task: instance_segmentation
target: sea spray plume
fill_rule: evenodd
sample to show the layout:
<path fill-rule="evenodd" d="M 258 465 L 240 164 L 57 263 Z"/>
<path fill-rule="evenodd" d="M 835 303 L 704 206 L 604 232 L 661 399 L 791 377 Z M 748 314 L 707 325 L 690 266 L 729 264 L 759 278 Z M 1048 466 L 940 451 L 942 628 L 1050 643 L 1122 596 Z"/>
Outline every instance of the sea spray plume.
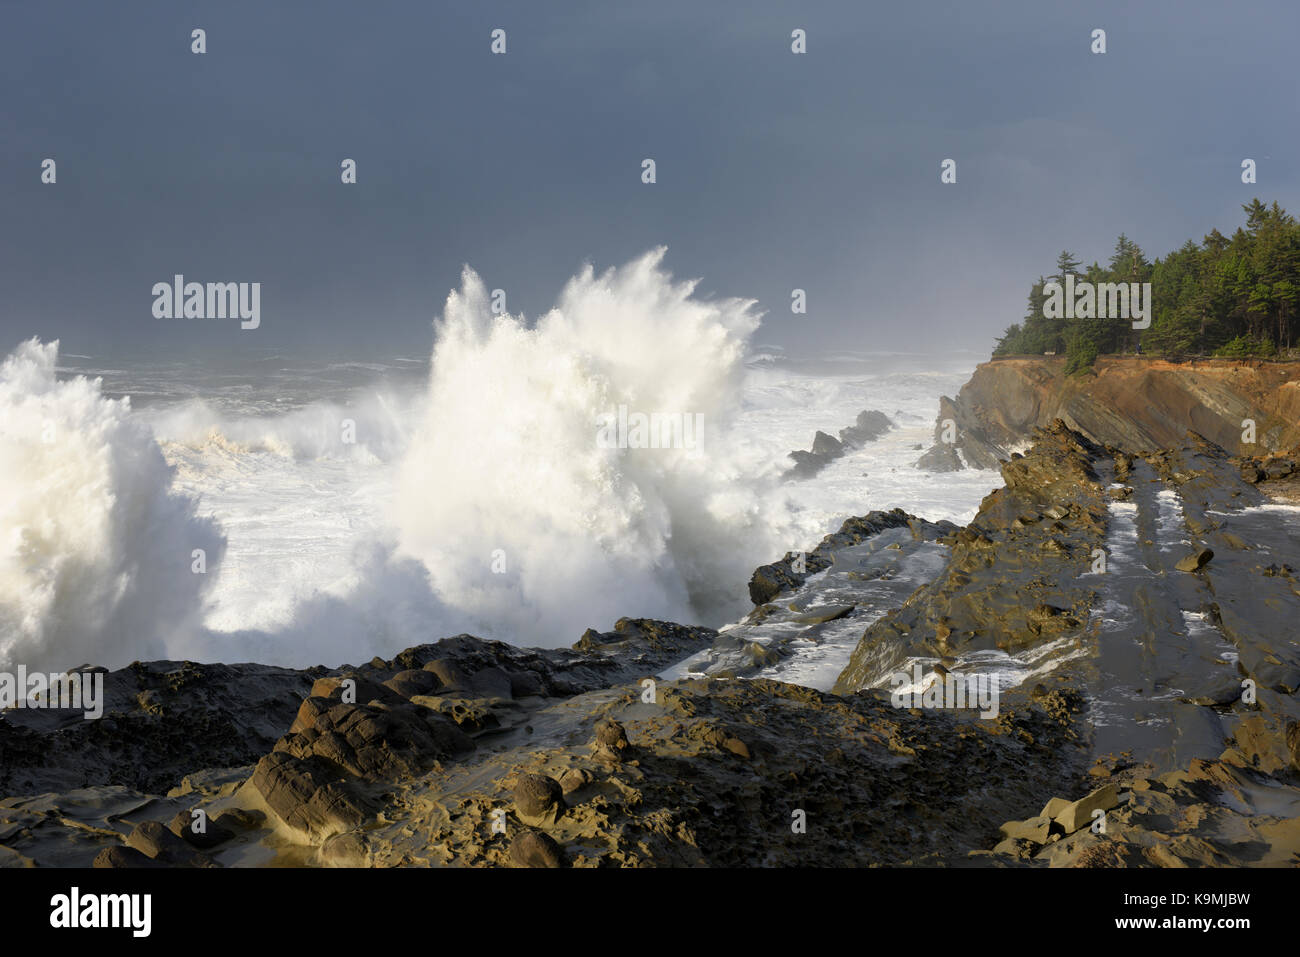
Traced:
<path fill-rule="evenodd" d="M 484 284 L 468 267 L 435 327 L 435 344 L 426 407 L 398 476 L 393 519 L 402 550 L 425 563 L 440 599 L 485 623 L 485 630 L 518 643 L 553 645 L 571 642 L 589 625 L 605 626 L 624 614 L 700 621 L 743 610 L 743 586 L 753 566 L 779 546 L 781 520 L 764 503 L 768 468 L 735 442 L 727 429 L 739 409 L 746 343 L 760 321 L 751 299 L 693 299 L 696 281 L 676 282 L 660 267 L 666 250 L 660 247 L 619 268 L 598 274 L 588 265 L 566 285 L 556 306 L 529 329 L 522 317 L 492 314 Z M 698 448 L 600 448 L 597 424 L 621 405 L 643 412 L 703 414 L 705 426 Z"/>
<path fill-rule="evenodd" d="M 307 596 L 294 606 L 291 620 L 270 629 L 205 630 L 191 635 L 186 641 L 169 648 L 170 654 L 200 661 L 250 660 L 266 664 L 300 668 L 306 663 L 334 666 L 392 656 L 397 650 L 471 630 L 466 616 L 445 608 L 431 590 L 426 567 L 414 559 L 393 557 L 391 544 L 372 537 L 361 537 L 351 546 L 350 558 L 354 573 L 349 580 Z"/>
<path fill-rule="evenodd" d="M 192 573 L 192 551 L 203 548 L 209 574 L 219 565 L 226 541 L 213 521 L 197 516 L 194 501 L 172 490 L 172 472 L 148 430 L 131 419 L 129 400 L 105 399 L 99 379 L 55 377 L 58 343 L 42 344 L 34 339 L 21 344 L 0 366 L 0 613 L 0 669 L 22 663 L 30 668 L 57 669 L 88 662 L 112 667 L 163 654 L 171 641 L 198 627 L 208 575 Z"/>
<path fill-rule="evenodd" d="M 294 460 L 347 459 L 362 465 L 375 465 L 396 459 L 404 449 L 407 439 L 403 417 L 411 400 L 408 395 L 379 390 L 357 395 L 346 405 L 329 401 L 313 402 L 305 407 L 276 415 L 225 415 L 203 399 L 193 399 L 169 408 L 145 410 L 137 413 L 149 426 L 169 456 L 186 448 L 197 451 L 208 449 L 225 451 L 233 459 L 251 453 L 267 453 Z M 354 434 L 351 442 L 344 440 L 343 423 L 352 422 Z"/>

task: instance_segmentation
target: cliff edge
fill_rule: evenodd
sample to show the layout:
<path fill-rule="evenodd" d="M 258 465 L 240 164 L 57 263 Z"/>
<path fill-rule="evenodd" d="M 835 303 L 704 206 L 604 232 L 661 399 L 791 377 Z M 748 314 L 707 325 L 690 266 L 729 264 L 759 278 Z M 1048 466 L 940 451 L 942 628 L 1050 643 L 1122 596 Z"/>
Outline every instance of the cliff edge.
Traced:
<path fill-rule="evenodd" d="M 1300 362 L 1215 359 L 1184 361 L 1115 356 L 1099 358 L 1090 374 L 1067 377 L 1064 357 L 998 358 L 980 365 L 955 398 L 942 397 L 935 428 L 935 445 L 916 462 L 918 468 L 940 471 L 968 468 L 994 468 L 1013 451 L 1027 446 L 1035 429 L 1049 427 L 1056 418 L 1091 440 L 1132 454 L 1177 446 L 1190 429 L 1237 455 L 1257 455 L 1300 445 Z"/>

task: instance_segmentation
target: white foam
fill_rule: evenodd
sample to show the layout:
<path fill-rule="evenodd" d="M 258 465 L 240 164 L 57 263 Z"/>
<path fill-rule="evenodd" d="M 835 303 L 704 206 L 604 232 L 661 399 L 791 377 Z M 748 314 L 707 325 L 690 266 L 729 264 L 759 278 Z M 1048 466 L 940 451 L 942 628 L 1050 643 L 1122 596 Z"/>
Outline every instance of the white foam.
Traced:
<path fill-rule="evenodd" d="M 452 292 L 437 328 L 427 405 L 398 476 L 393 514 L 403 552 L 422 560 L 441 599 L 481 622 L 482 629 L 522 643 L 569 644 L 590 624 L 605 628 L 621 615 L 664 617 L 682 621 L 732 618 L 744 604 L 738 585 L 747 580 L 756 555 L 780 554 L 795 534 L 776 485 L 779 466 L 745 443 L 732 427 L 740 410 L 747 340 L 759 322 L 750 300 L 701 301 L 693 297 L 695 282 L 674 282 L 661 268 L 662 248 L 599 276 L 589 267 L 569 282 L 555 307 L 530 329 L 521 317 L 492 314 L 483 282 L 467 269 L 459 292 Z M 697 449 L 600 449 L 596 440 L 599 416 L 622 405 L 644 412 L 703 414 L 703 441 Z"/>
<path fill-rule="evenodd" d="M 57 379 L 58 343 L 41 344 L 34 339 L 22 344 L 0 367 L 0 633 L 0 667 L 21 664 L 40 669 L 71 667 L 87 662 L 111 667 L 163 653 L 169 640 L 197 630 L 209 577 L 192 572 L 192 550 L 204 549 L 209 568 L 220 564 L 225 542 L 214 523 L 197 517 L 195 501 L 173 489 L 172 472 L 146 428 L 132 418 L 129 401 L 105 399 L 99 378 Z"/>
<path fill-rule="evenodd" d="M 748 300 L 698 300 L 692 283 L 671 280 L 658 249 L 616 271 L 585 270 L 569 282 L 554 309 L 536 323 L 491 313 L 483 284 L 469 271 L 438 322 L 428 387 L 413 395 L 396 364 L 336 363 L 329 378 L 305 360 L 271 357 L 245 374 L 172 365 L 105 372 L 117 394 L 141 393 L 149 406 L 139 412 L 102 396 L 83 400 L 75 379 L 56 387 L 114 423 L 85 439 L 99 456 L 136 463 L 140 474 L 115 473 L 117 501 L 187 501 L 159 535 L 124 523 L 102 563 L 105 569 L 151 566 L 149 548 L 171 549 L 175 536 L 211 542 L 206 579 L 169 583 L 147 625 L 112 642 L 95 637 L 96 591 L 50 601 L 13 582 L 6 602 L 45 608 L 46 632 L 65 604 L 70 615 L 50 644 L 87 650 L 70 663 L 167 656 L 305 665 L 360 660 L 464 630 L 521 644 L 571 644 L 588 625 L 607 630 L 620 615 L 643 615 L 717 626 L 750 610 L 745 586 L 754 567 L 790 551 L 809 549 L 848 516 L 898 506 L 928 518 L 967 521 L 999 478 L 996 472 L 927 473 L 911 467 L 931 438 L 936 398 L 961 386 L 975 360 L 841 356 L 832 365 L 777 357 L 756 363 L 746 350 L 759 317 Z M 597 449 L 595 416 L 620 404 L 646 411 L 703 412 L 705 441 L 699 450 Z M 785 483 L 789 449 L 808 448 L 817 429 L 834 433 L 872 407 L 886 413 L 899 428 L 835 461 L 814 479 Z M 45 466 L 4 473 L 23 486 L 22 498 L 40 498 Z M 340 439 L 346 418 L 356 425 L 356 443 Z M 492 572 L 495 549 L 504 552 L 505 574 Z M 218 522 L 230 541 L 221 561 Z M 143 427 L 153 430 L 167 463 Z M 207 630 L 190 627 L 201 613 Z"/>

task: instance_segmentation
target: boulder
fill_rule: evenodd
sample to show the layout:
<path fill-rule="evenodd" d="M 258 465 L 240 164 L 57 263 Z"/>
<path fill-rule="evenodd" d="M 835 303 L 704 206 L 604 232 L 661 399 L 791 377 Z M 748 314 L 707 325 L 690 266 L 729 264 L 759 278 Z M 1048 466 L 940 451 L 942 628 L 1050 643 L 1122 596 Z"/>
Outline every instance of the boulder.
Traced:
<path fill-rule="evenodd" d="M 137 825 L 125 838 L 125 842 L 128 847 L 152 859 L 171 866 L 204 867 L 214 866 L 211 860 L 205 855 L 197 851 L 158 821 L 146 821 Z"/>
<path fill-rule="evenodd" d="M 914 463 L 914 467 L 923 470 L 937 472 L 963 471 L 964 466 L 956 450 L 955 445 L 946 443 L 937 443 L 932 447 Z"/>
<path fill-rule="evenodd" d="M 1264 464 L 1263 469 L 1266 478 L 1272 480 L 1288 477 L 1294 472 L 1294 463 L 1287 459 L 1275 459 Z"/>
<path fill-rule="evenodd" d="M 326 837 L 359 827 L 368 817 L 367 809 L 361 800 L 350 792 L 315 760 L 302 760 L 282 751 L 274 751 L 259 762 L 248 784 L 292 833 L 313 843 L 317 843 Z"/>
<path fill-rule="evenodd" d="M 893 423 L 885 414 L 874 410 L 865 410 L 859 413 L 853 425 L 841 430 L 839 434 L 843 446 L 850 448 L 856 448 L 875 440 L 893 428 Z"/>
<path fill-rule="evenodd" d="M 210 820 L 210 824 L 217 823 L 226 828 L 235 831 L 244 831 L 255 830 L 266 826 L 266 818 L 262 811 L 237 807 L 230 807 L 216 814 Z"/>
<path fill-rule="evenodd" d="M 430 694 L 438 689 L 440 685 L 438 677 L 431 671 L 423 669 L 410 669 L 399 672 L 383 683 L 387 687 L 404 699 L 409 699 L 413 696 Z"/>
<path fill-rule="evenodd" d="M 1196 572 L 1205 566 L 1213 557 L 1213 551 L 1208 548 L 1202 548 L 1188 555 L 1178 561 L 1175 566 L 1177 570 L 1185 572 Z"/>
<path fill-rule="evenodd" d="M 322 699 L 311 698 L 304 702 L 290 734 L 277 743 L 276 749 L 300 758 L 320 758 L 343 773 L 355 777 L 373 779 L 392 779 L 421 773 L 435 761 L 472 750 L 473 742 L 448 718 L 415 704 L 401 703 L 400 707 L 389 707 L 378 704 L 334 704 L 328 708 Z"/>
<path fill-rule="evenodd" d="M 162 861 L 156 860 L 132 847 L 120 845 L 115 845 L 102 849 L 95 857 L 92 864 L 92 868 L 158 868 L 168 866 Z"/>
<path fill-rule="evenodd" d="M 816 456 L 836 456 L 843 453 L 843 445 L 840 441 L 824 432 L 818 430 L 815 435 L 811 450 L 812 454 Z"/>
<path fill-rule="evenodd" d="M 559 780 L 563 793 L 567 795 L 584 787 L 593 780 L 591 773 L 583 769 L 574 768 L 565 772 Z"/>
<path fill-rule="evenodd" d="M 1040 816 L 1055 819 L 1071 802 L 1063 798 L 1057 797 L 1053 797 L 1047 803 L 1041 812 Z"/>
<path fill-rule="evenodd" d="M 1000 826 L 1000 832 L 1005 839 L 1013 841 L 1029 841 L 1038 845 L 1044 845 L 1048 842 L 1052 821 L 1050 817 L 1040 816 L 1022 821 L 1009 821 Z"/>
<path fill-rule="evenodd" d="M 598 753 L 618 760 L 629 745 L 624 726 L 617 721 L 606 717 L 596 724 L 594 745 Z"/>
<path fill-rule="evenodd" d="M 558 781 L 544 775 L 527 773 L 519 776 L 513 788 L 513 798 L 515 810 L 520 819 L 527 824 L 536 825 L 546 823 L 553 824 L 563 813 L 565 807 L 562 788 Z"/>
<path fill-rule="evenodd" d="M 190 810 L 180 810 L 167 825 L 169 831 L 194 848 L 205 850 L 215 847 L 233 838 L 235 833 L 213 819 L 206 820 L 201 831 L 195 829 L 197 823 Z"/>
<path fill-rule="evenodd" d="M 342 702 L 345 690 L 350 689 L 355 693 L 355 703 L 364 704 L 373 701 L 396 703 L 402 701 L 401 697 L 384 685 L 365 676 L 354 672 L 338 676 L 319 678 L 314 683 L 308 696 L 326 699 L 332 702 Z M 351 685 L 344 684 L 351 681 Z"/>
<path fill-rule="evenodd" d="M 1067 835 L 1083 828 L 1090 826 L 1093 820 L 1093 812 L 1097 810 L 1108 811 L 1118 805 L 1118 794 L 1115 785 L 1109 784 L 1092 792 L 1087 796 L 1068 805 L 1060 811 L 1054 819 L 1063 829 Z"/>
<path fill-rule="evenodd" d="M 425 664 L 424 670 L 435 675 L 442 683 L 439 693 L 442 697 L 497 698 L 511 699 L 513 695 L 512 677 L 500 668 L 493 666 L 482 668 L 471 673 L 454 661 L 438 659 Z"/>
<path fill-rule="evenodd" d="M 533 830 L 525 830 L 511 842 L 508 853 L 512 865 L 521 868 L 558 868 L 563 866 L 563 853 L 561 848 L 549 835 Z"/>
<path fill-rule="evenodd" d="M 793 619 L 795 623 L 811 625 L 827 623 L 847 616 L 853 612 L 857 605 L 851 604 L 842 604 L 840 605 L 828 605 L 809 610 Z"/>

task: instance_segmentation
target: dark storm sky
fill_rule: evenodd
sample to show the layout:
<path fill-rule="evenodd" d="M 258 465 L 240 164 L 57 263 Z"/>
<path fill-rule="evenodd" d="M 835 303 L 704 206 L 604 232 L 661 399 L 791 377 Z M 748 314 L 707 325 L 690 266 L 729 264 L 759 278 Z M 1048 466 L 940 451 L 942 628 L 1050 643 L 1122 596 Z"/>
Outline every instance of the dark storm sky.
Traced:
<path fill-rule="evenodd" d="M 664 243 L 675 275 L 702 277 L 702 293 L 756 297 L 768 314 L 755 340 L 795 350 L 980 348 L 1022 315 L 1028 286 L 1067 247 L 1087 262 L 1105 258 L 1121 230 L 1154 255 L 1241 221 L 1239 206 L 1255 194 L 1299 212 L 1296 56 L 1300 4 L 1284 2 L 1018 3 L 559 2 L 121 2 L 0 3 L 0 350 L 30 335 L 61 339 L 66 352 L 141 356 L 271 349 L 360 356 L 427 354 L 431 320 L 468 262 L 531 318 L 549 308 L 567 278 L 587 259 L 603 269 Z M 262 328 L 242 333 L 235 321 L 155 320 L 150 287 L 178 272 L 195 281 L 262 281 Z M 791 288 L 808 290 L 809 316 L 790 315 Z M 343 157 L 358 160 L 358 185 L 338 182 Z M 1258 186 L 1240 183 L 1242 158 L 1258 160 Z M 958 184 L 940 184 L 940 161 L 958 160 Z M 643 157 L 657 160 L 658 184 L 639 182 Z M 507 30 L 508 54 L 492 56 L 489 33 Z M 790 53 L 790 31 L 807 30 L 808 54 Z M 1108 53 L 1090 53 L 1090 31 L 1106 28 Z M 57 185 L 39 182 L 43 158 L 57 160 Z M 192 28 L 207 30 L 207 54 L 190 53 Z"/>

